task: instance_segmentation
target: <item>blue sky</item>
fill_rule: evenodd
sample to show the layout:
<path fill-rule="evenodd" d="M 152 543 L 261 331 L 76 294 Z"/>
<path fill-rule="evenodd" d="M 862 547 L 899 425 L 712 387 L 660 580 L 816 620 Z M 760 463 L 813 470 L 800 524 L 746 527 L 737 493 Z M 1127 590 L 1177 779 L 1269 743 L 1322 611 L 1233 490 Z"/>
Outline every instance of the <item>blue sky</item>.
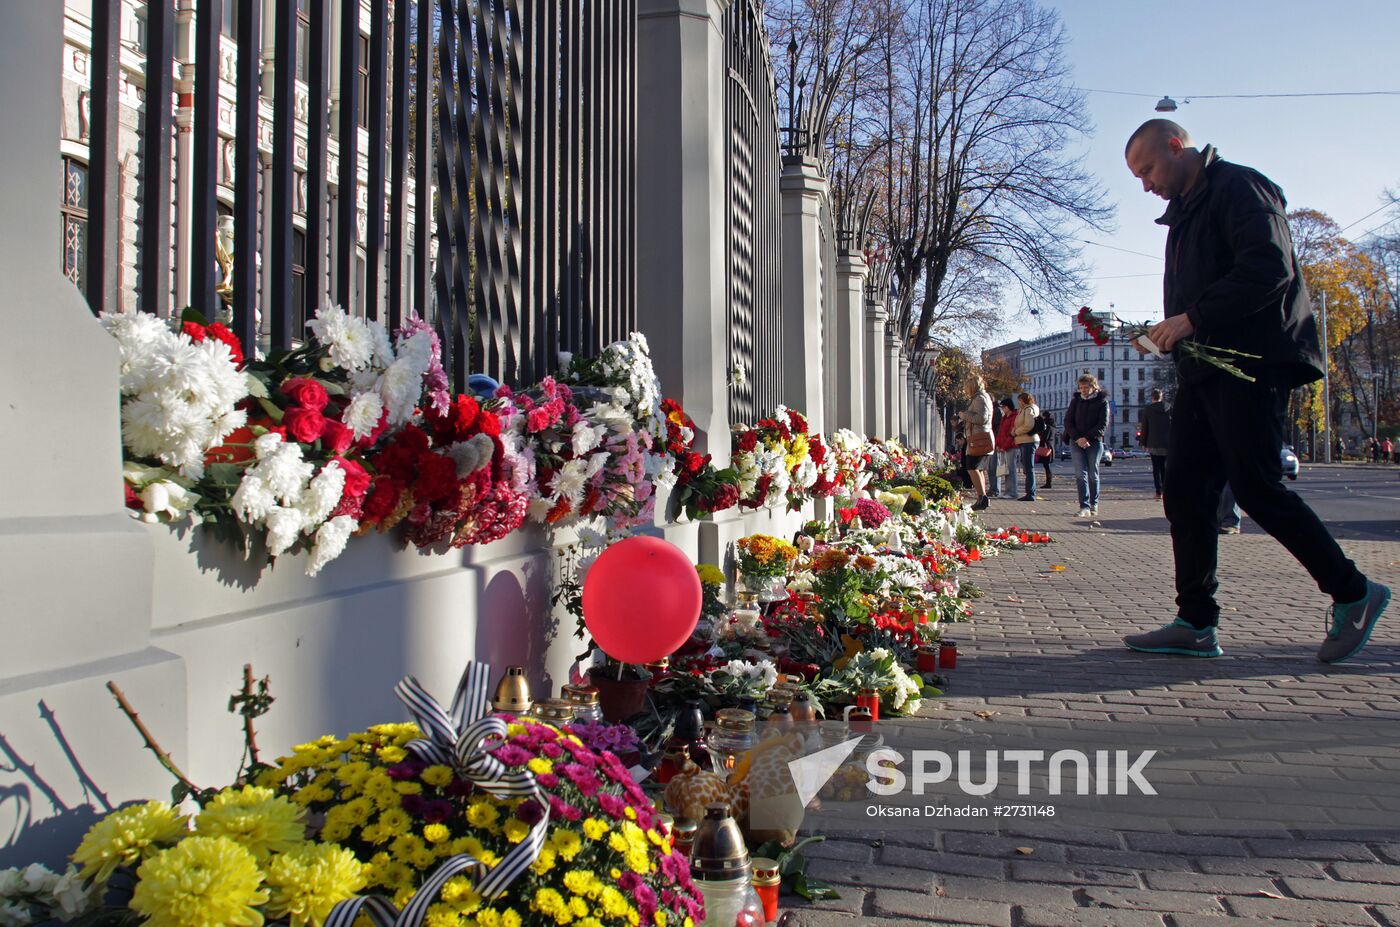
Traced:
<path fill-rule="evenodd" d="M 1070 39 L 1068 55 L 1077 85 L 1086 88 L 1144 93 L 1148 98 L 1090 92 L 1087 100 L 1096 135 L 1086 143 L 1086 164 L 1099 178 L 1117 209 L 1114 232 L 1083 237 L 1106 245 L 1156 256 L 1162 253 L 1166 229 L 1154 224 L 1165 203 L 1143 192 L 1122 161 L 1123 141 L 1143 120 L 1153 117 L 1156 99 L 1166 93 L 1181 105 L 1174 117 L 1199 141 L 1214 144 L 1225 158 L 1257 168 L 1283 187 L 1290 206 L 1320 209 L 1345 226 L 1378 208 L 1384 188 L 1400 188 L 1400 96 L 1184 101 L 1191 94 L 1212 94 L 1400 90 L 1395 47 L 1400 38 L 1400 0 L 1174 0 L 1170 3 L 1129 0 L 1041 0 L 1060 13 Z M 1085 245 L 1094 270 L 1092 307 L 1106 310 L 1112 302 L 1120 316 L 1134 320 L 1160 315 L 1162 260 Z M 1066 329 L 1069 315 L 1037 319 L 1008 304 L 1003 341 Z M 1385 220 L 1385 210 L 1351 227 L 1346 236 L 1355 237 Z"/>

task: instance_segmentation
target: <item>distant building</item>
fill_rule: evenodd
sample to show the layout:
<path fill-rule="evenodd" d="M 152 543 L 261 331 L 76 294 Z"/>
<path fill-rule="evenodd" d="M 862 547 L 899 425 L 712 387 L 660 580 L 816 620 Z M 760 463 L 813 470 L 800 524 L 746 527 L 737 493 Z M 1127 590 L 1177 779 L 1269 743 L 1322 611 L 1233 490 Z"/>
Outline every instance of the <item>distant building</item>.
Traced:
<path fill-rule="evenodd" d="M 1014 356 L 1026 389 L 1034 395 L 1041 408 L 1051 411 L 1061 427 L 1080 374 L 1088 372 L 1097 377 L 1110 400 L 1110 420 L 1106 441 L 1114 447 L 1135 446 L 1138 416 L 1143 406 L 1150 402 L 1150 390 L 1156 386 L 1168 391 L 1172 378 L 1171 360 L 1142 356 L 1120 336 L 1115 336 L 1109 345 L 1097 346 L 1079 324 L 1071 324 L 1069 330 L 1030 340 L 1021 340 L 988 349 L 982 357 L 1008 359 Z"/>

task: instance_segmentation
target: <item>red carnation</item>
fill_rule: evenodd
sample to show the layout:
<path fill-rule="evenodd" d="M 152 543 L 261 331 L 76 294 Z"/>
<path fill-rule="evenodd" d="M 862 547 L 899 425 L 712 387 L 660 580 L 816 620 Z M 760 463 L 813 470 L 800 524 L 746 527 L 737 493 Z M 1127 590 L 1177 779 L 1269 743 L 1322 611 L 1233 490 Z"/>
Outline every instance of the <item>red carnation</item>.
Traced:
<path fill-rule="evenodd" d="M 709 459 L 707 455 L 702 455 L 695 452 L 686 452 L 684 459 L 684 470 L 686 474 L 693 475 L 701 471 Z"/>
<path fill-rule="evenodd" d="M 741 452 L 752 452 L 756 447 L 758 439 L 757 431 L 749 430 L 741 434 L 739 441 L 739 448 Z"/>
<path fill-rule="evenodd" d="M 286 428 L 289 436 L 295 440 L 304 443 L 312 443 L 319 439 L 325 429 L 327 420 L 318 410 L 298 406 L 289 409 L 285 412 L 282 423 Z"/>
<path fill-rule="evenodd" d="M 396 510 L 404 487 L 403 483 L 393 477 L 379 476 L 374 480 L 373 487 L 365 501 L 364 508 L 365 520 L 373 522 L 381 521 Z"/>
<path fill-rule="evenodd" d="M 325 387 L 313 378 L 304 377 L 286 379 L 281 385 L 280 390 L 299 406 L 319 413 L 327 404 L 329 397 Z"/>
<path fill-rule="evenodd" d="M 132 486 L 124 482 L 125 506 L 129 508 L 140 509 L 144 508 L 143 502 Z"/>
<path fill-rule="evenodd" d="M 415 499 L 422 503 L 432 503 L 447 497 L 457 489 L 456 463 L 449 457 L 425 451 L 417 460 L 418 470 L 418 477 L 413 486 Z"/>
<path fill-rule="evenodd" d="M 223 324 L 217 322 L 207 327 L 207 333 L 211 336 L 229 347 L 232 359 L 237 366 L 242 367 L 246 361 L 241 342 L 237 336 Z"/>
<path fill-rule="evenodd" d="M 482 413 L 478 418 L 476 423 L 480 432 L 494 438 L 498 437 L 501 432 L 501 423 L 498 415 L 494 412 L 488 410 Z"/>

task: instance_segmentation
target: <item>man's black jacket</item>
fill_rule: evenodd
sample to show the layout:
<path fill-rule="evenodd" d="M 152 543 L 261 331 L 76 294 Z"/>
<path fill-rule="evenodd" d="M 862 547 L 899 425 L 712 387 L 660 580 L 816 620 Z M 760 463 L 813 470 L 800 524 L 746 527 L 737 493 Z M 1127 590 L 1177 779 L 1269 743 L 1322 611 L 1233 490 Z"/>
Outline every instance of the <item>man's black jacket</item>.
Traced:
<path fill-rule="evenodd" d="M 1065 437 L 1071 443 L 1082 437 L 1090 441 L 1101 441 L 1104 437 L 1108 421 L 1108 401 L 1104 390 L 1097 390 L 1086 400 L 1077 392 L 1072 396 L 1065 418 Z"/>
<path fill-rule="evenodd" d="M 1220 159 L 1212 146 L 1205 146 L 1205 167 L 1188 194 L 1170 200 L 1166 213 L 1156 221 L 1169 227 L 1164 280 L 1164 301 L 1166 317 L 1187 313 L 1195 329 L 1190 340 L 1260 355 L 1259 361 L 1236 360 L 1237 367 L 1276 385 L 1294 387 L 1323 377 L 1316 321 L 1293 247 L 1286 215 L 1286 201 L 1280 188 L 1255 170 Z M 1179 350 L 1175 352 L 1182 380 L 1195 383 L 1211 375 L 1215 369 L 1183 356 Z"/>
<path fill-rule="evenodd" d="M 1139 424 L 1141 428 L 1141 443 L 1143 447 L 1154 449 L 1164 449 L 1169 447 L 1170 415 L 1164 401 L 1154 401 L 1142 409 L 1139 418 Z"/>

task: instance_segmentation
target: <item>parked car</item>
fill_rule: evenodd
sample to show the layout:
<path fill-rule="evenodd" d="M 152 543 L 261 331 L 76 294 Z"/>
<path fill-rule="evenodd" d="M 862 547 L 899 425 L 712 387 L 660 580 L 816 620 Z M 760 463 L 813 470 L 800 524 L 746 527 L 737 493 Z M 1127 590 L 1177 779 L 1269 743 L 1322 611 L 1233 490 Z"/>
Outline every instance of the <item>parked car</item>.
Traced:
<path fill-rule="evenodd" d="M 1114 454 L 1111 448 L 1106 447 L 1105 446 L 1101 460 L 1101 466 L 1112 466 L 1114 458 Z"/>
<path fill-rule="evenodd" d="M 1296 480 L 1300 472 L 1300 463 L 1299 459 L 1291 446 L 1284 444 L 1281 448 L 1281 462 L 1283 473 L 1289 480 Z"/>
<path fill-rule="evenodd" d="M 1063 444 L 1058 455 L 1060 460 L 1069 460 L 1071 456 L 1070 444 Z"/>

